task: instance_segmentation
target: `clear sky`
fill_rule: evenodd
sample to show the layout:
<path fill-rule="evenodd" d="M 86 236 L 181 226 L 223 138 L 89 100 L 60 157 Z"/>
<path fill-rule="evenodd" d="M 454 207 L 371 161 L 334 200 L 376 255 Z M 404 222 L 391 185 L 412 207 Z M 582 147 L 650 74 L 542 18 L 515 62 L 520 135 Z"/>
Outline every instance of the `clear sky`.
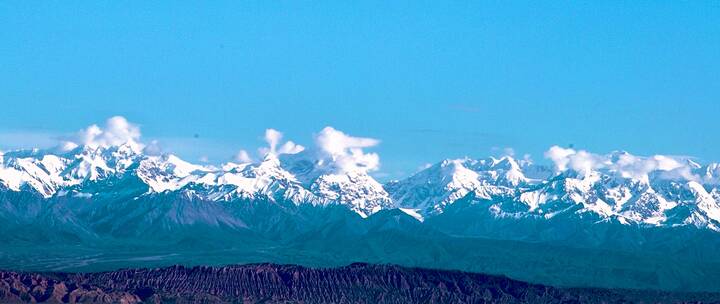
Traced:
<path fill-rule="evenodd" d="M 451 157 L 498 155 L 510 147 L 519 155 L 530 154 L 538 160 L 551 145 L 572 146 L 600 153 L 623 149 L 639 155 L 658 154 L 688 155 L 707 160 L 720 160 L 720 4 L 716 1 L 559 1 L 552 3 L 502 1 L 328 1 L 324 2 L 284 1 L 208 1 L 206 5 L 158 1 L 77 2 L 65 1 L 1 1 L 0 6 L 0 149 L 49 144 L 53 137 L 75 131 L 118 114 L 141 126 L 144 140 L 158 139 L 163 148 L 193 161 L 207 155 L 211 162 L 227 161 L 239 150 L 261 147 L 265 128 L 282 130 L 286 138 L 307 146 L 324 126 L 332 126 L 349 134 L 380 139 L 382 143 L 371 150 L 380 153 L 382 168 L 378 175 L 394 177 L 409 174 L 424 164 Z"/>

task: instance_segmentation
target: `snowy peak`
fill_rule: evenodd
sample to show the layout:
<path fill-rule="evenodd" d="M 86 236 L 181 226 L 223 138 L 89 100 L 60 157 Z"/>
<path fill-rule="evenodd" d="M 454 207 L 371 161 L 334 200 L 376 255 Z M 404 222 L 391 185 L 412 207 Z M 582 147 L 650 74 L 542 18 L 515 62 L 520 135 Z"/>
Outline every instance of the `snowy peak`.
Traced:
<path fill-rule="evenodd" d="M 698 164 L 693 162 L 692 165 L 694 173 L 702 179 L 708 183 L 713 184 L 720 184 L 720 163 L 711 163 L 705 166 Z"/>
<path fill-rule="evenodd" d="M 393 200 L 397 206 L 409 209 L 416 210 L 423 214 L 427 214 L 440 213 L 445 205 L 458 199 L 480 186 L 479 175 L 475 172 L 464 167 L 464 160 L 445 160 L 419 172 L 404 180 L 390 182 L 385 187 L 390 194 Z"/>
<path fill-rule="evenodd" d="M 254 199 L 318 205 L 338 204 L 345 205 L 362 216 L 367 216 L 382 209 L 394 207 L 388 194 L 367 172 L 380 168 L 379 155 L 362 150 L 378 145 L 377 139 L 351 136 L 331 127 L 323 128 L 315 137 L 315 148 L 308 149 L 291 141 L 282 142 L 283 133 L 273 129 L 266 129 L 265 137 L 268 147 L 259 149 L 266 156 L 260 161 L 255 163 L 245 150 L 238 154 L 238 160 L 243 160 L 242 164 L 227 163 L 219 168 L 190 164 L 173 155 L 156 156 L 143 154 L 145 147 L 140 141 L 140 128 L 119 115 L 108 119 L 102 127 L 94 124 L 72 135 L 56 149 L 44 151 L 34 150 L 5 153 L 0 156 L 0 181 L 5 189 L 16 191 L 32 190 L 47 198 L 59 193 L 67 194 L 70 190 L 76 192 L 85 187 L 113 191 L 103 186 L 112 187 L 117 180 L 130 181 L 135 185 L 147 185 L 147 190 L 142 195 L 161 195 L 166 192 L 180 191 L 197 198 L 210 201 L 228 201 L 236 199 Z"/>
<path fill-rule="evenodd" d="M 643 178 L 623 177 L 611 171 L 591 171 L 581 175 L 574 172 L 567 172 L 560 175 L 539 187 L 522 193 L 519 200 L 528 206 L 530 213 L 538 216 L 551 217 L 564 212 L 577 213 L 591 213 L 603 218 L 612 218 L 624 223 L 634 223 L 646 225 L 676 226 L 681 225 L 693 225 L 717 230 L 720 213 L 719 199 L 712 193 L 717 193 L 717 186 L 708 184 L 704 185 L 696 181 L 668 179 L 658 175 L 649 180 Z"/>
<path fill-rule="evenodd" d="M 346 202 L 351 209 L 364 217 L 366 217 L 383 209 L 388 209 L 393 207 L 392 201 L 382 185 L 367 174 L 360 174 L 356 172 L 341 174 L 327 174 L 319 176 L 311 185 L 310 190 L 312 193 L 327 200 L 333 201 Z"/>
<path fill-rule="evenodd" d="M 317 156 L 318 151 L 307 150 L 296 154 L 285 154 L 281 159 L 283 167 L 288 169 L 312 194 L 324 201 L 337 202 L 342 202 L 360 215 L 365 217 L 383 209 L 388 209 L 393 207 L 392 201 L 382 185 L 369 175 L 364 169 L 356 167 L 340 168 L 322 157 Z"/>
<path fill-rule="evenodd" d="M 151 192 L 176 191 L 188 191 L 201 198 L 212 201 L 231 200 L 236 198 L 251 199 L 267 199 L 273 201 L 283 200 L 298 204 L 310 203 L 314 205 L 343 204 L 364 217 L 383 209 L 393 207 L 390 198 L 380 184 L 367 174 L 360 172 L 333 173 L 305 159 L 280 157 L 273 153 L 268 153 L 261 161 L 254 163 L 228 163 L 219 168 L 201 166 L 188 163 L 173 155 L 143 157 L 137 170 L 138 177 L 148 184 Z"/>
<path fill-rule="evenodd" d="M 171 191 L 179 189 L 191 182 L 197 180 L 199 176 L 202 176 L 210 170 L 208 168 L 186 162 L 174 155 L 164 155 L 162 156 L 155 156 L 147 157 L 140 161 L 137 171 L 137 176 L 150 187 L 150 190 L 156 192 Z"/>
<path fill-rule="evenodd" d="M 41 159 L 37 159 L 28 157 L 24 158 L 6 157 L 3 161 L 2 167 L 0 167 L 0 182 L 6 187 L 12 190 L 19 191 L 25 187 L 29 187 L 45 197 L 51 196 L 65 181 L 61 173 L 70 161 L 51 156 L 46 156 Z"/>
<path fill-rule="evenodd" d="M 692 225 L 714 229 L 720 226 L 720 191 L 715 183 L 710 182 L 715 175 L 718 165 L 701 166 L 693 165 L 695 172 L 686 172 L 675 163 L 658 157 L 640 163 L 646 167 L 638 168 L 632 167 L 631 155 L 617 151 L 609 156 L 611 165 L 597 166 L 586 170 L 579 166 L 556 173 L 547 167 L 535 165 L 527 161 L 517 161 L 511 157 L 480 159 L 449 159 L 429 167 L 404 180 L 391 182 L 385 186 L 396 206 L 416 211 L 426 218 L 442 213 L 447 206 L 470 194 L 476 200 L 488 201 L 493 213 L 502 217 L 537 217 L 549 219 L 562 214 L 573 217 L 590 214 L 599 219 L 615 219 L 622 223 L 634 223 L 646 225 Z M 704 172 L 708 178 L 696 178 Z"/>
<path fill-rule="evenodd" d="M 3 160 L 0 166 L 0 182 L 10 189 L 18 191 L 24 187 L 29 187 L 45 197 L 49 197 L 55 194 L 61 188 L 80 184 L 85 182 L 101 180 L 114 175 L 122 174 L 138 161 L 142 156 L 132 144 L 125 144 L 117 146 L 102 147 L 96 146 L 76 146 L 72 149 L 67 151 L 62 149 L 48 150 L 24 150 L 8 152 L 3 155 Z"/>
<path fill-rule="evenodd" d="M 473 192 L 476 197 L 490 199 L 494 197 L 510 195 L 515 192 L 515 188 L 528 186 L 540 182 L 535 178 L 545 172 L 545 177 L 549 176 L 549 170 L 534 167 L 530 162 L 520 162 L 509 156 L 499 158 L 492 158 L 477 160 L 467 158 L 461 159 L 448 159 L 427 168 L 404 180 L 387 184 L 386 187 L 397 205 L 406 208 L 420 209 L 422 214 L 441 214 L 445 206 Z M 525 175 L 525 170 L 531 172 L 532 178 Z"/>
<path fill-rule="evenodd" d="M 644 159 L 639 163 L 646 167 L 637 167 L 632 155 L 622 152 L 613 153 L 596 166 L 586 168 L 570 162 L 566 171 L 556 172 L 546 167 L 510 157 L 475 159 L 466 158 L 443 160 L 405 179 L 382 185 L 372 178 L 362 166 L 339 166 L 316 151 L 307 150 L 294 154 L 269 153 L 259 162 L 227 163 L 219 168 L 189 163 L 174 155 L 149 156 L 141 153 L 136 145 L 126 143 L 113 146 L 77 146 L 70 150 L 31 150 L 6 152 L 0 155 L 0 188 L 13 191 L 31 191 L 47 198 L 73 191 L 81 194 L 84 187 L 90 187 L 107 179 L 130 176 L 147 184 L 146 195 L 180 191 L 208 201 L 231 201 L 237 199 L 262 200 L 322 206 L 334 204 L 343 205 L 365 218 L 381 210 L 400 208 L 426 219 L 443 213 L 448 206 L 465 197 L 488 204 L 497 217 L 531 217 L 549 219 L 563 214 L 565 218 L 589 215 L 598 219 L 614 219 L 622 223 L 669 226 L 690 225 L 720 230 L 720 191 L 717 180 L 720 175 L 720 164 L 700 165 L 690 161 L 683 165 L 660 158 Z"/>
<path fill-rule="evenodd" d="M 223 199 L 225 200 L 237 197 L 251 199 L 261 197 L 276 200 L 280 199 L 289 200 L 295 203 L 301 203 L 307 200 L 309 196 L 308 191 L 304 189 L 293 175 L 281 167 L 279 160 L 273 155 L 268 155 L 260 162 L 256 163 L 234 164 L 230 163 L 223 166 L 222 170 L 215 170 L 196 182 L 208 188 L 221 187 L 228 190 L 216 194 L 210 199 L 217 200 Z"/>

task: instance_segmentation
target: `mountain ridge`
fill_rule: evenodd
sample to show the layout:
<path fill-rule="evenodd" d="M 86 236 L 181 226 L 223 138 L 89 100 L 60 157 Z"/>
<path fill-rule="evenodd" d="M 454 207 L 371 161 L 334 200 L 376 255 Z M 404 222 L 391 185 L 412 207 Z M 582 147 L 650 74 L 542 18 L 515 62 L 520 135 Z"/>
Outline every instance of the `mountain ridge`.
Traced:
<path fill-rule="evenodd" d="M 187 162 L 172 154 L 146 155 L 132 142 L 104 147 L 80 146 L 62 152 L 33 150 L 7 152 L 0 156 L 0 184 L 13 191 L 33 190 L 47 198 L 64 195 L 91 196 L 83 191 L 85 185 L 128 174 L 134 174 L 148 186 L 147 193 L 162 193 L 168 191 L 188 192 L 210 201 L 228 201 L 236 198 L 253 199 L 289 200 L 296 204 L 308 203 L 314 205 L 340 204 L 365 217 L 383 209 L 400 208 L 426 218 L 442 213 L 444 208 L 472 192 L 476 197 L 492 200 L 512 200 L 516 202 L 513 210 L 504 210 L 498 206 L 491 207 L 504 216 L 538 216 L 551 217 L 576 205 L 582 205 L 582 211 L 595 213 L 605 218 L 614 218 L 624 223 L 662 226 L 692 225 L 720 231 L 720 190 L 715 183 L 720 165 L 714 163 L 704 166 L 692 162 L 693 174 L 702 178 L 703 183 L 687 178 L 667 178 L 668 170 L 653 170 L 641 176 L 630 176 L 611 170 L 589 170 L 585 172 L 571 169 L 560 171 L 508 156 L 475 160 L 469 158 L 444 160 L 404 179 L 381 184 L 363 170 L 339 171 L 314 158 L 311 151 L 302 151 L 296 154 L 276 154 L 270 151 L 262 161 L 251 163 L 227 163 L 220 167 L 198 165 Z M 609 158 L 616 160 L 631 157 L 627 152 L 613 152 Z"/>
<path fill-rule="evenodd" d="M 592 166 L 569 163 L 563 171 L 506 156 L 500 158 L 444 160 L 403 180 L 380 185 L 362 166 L 341 166 L 308 150 L 293 154 L 271 153 L 258 162 L 229 163 L 219 167 L 192 164 L 172 155 L 151 155 L 121 145 L 104 147 L 77 146 L 63 153 L 36 151 L 7 152 L 0 159 L 0 239 L 5 245 L 0 252 L 0 268 L 35 270 L 109 270 L 136 265 L 163 266 L 172 263 L 190 265 L 200 261 L 213 265 L 255 262 L 278 262 L 316 266 L 336 266 L 351 262 L 385 263 L 501 274 L 532 282 L 565 286 L 628 287 L 667 290 L 716 291 L 720 262 L 716 252 L 720 245 L 717 217 L 718 191 L 713 183 L 714 166 L 692 166 L 694 171 L 681 172 L 675 165 L 649 170 L 614 164 L 628 155 L 620 153 L 597 162 Z"/>

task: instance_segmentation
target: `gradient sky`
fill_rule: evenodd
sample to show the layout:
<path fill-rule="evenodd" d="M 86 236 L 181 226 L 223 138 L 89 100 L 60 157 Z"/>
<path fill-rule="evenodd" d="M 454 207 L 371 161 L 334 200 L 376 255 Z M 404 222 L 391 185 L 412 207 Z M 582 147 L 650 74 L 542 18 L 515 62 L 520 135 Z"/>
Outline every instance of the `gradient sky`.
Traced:
<path fill-rule="evenodd" d="M 627 1 L 533 3 L 502 1 L 446 2 L 331 1 L 323 2 L 246 1 L 216 2 L 206 6 L 172 2 L 49 2 L 0 1 L 0 149 L 52 144 L 53 138 L 121 114 L 141 126 L 144 140 L 158 139 L 163 148 L 193 161 L 207 155 L 211 162 L 225 162 L 241 148 L 253 150 L 261 145 L 264 128 L 280 129 L 288 140 L 311 146 L 312 136 L 328 124 L 349 134 L 380 139 L 382 143 L 372 150 L 381 155 L 382 168 L 378 175 L 391 177 L 409 174 L 426 163 L 450 157 L 498 155 L 510 147 L 519 155 L 528 153 L 538 160 L 551 145 L 572 146 L 600 153 L 623 149 L 639 155 L 659 154 L 686 155 L 706 160 L 720 160 L 720 6 L 717 1 Z"/>

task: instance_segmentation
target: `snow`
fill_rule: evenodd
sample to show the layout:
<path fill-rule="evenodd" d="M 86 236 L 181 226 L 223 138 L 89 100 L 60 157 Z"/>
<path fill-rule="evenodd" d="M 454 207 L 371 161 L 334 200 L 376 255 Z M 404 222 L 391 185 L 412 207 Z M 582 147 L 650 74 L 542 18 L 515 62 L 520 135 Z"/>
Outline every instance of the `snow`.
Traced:
<path fill-rule="evenodd" d="M 94 191 L 83 191 L 84 187 L 112 178 L 136 177 L 146 185 L 148 192 L 182 191 L 209 201 L 228 201 L 237 198 L 284 200 L 297 204 L 327 205 L 334 204 L 343 205 L 365 218 L 381 210 L 397 208 L 420 221 L 444 212 L 447 207 L 462 199 L 491 201 L 488 207 L 494 216 L 519 218 L 529 216 L 551 218 L 561 214 L 579 218 L 584 214 L 593 214 L 602 219 L 614 219 L 623 224 L 639 223 L 658 226 L 691 225 L 713 229 L 720 227 L 720 191 L 717 183 L 720 167 L 717 163 L 704 166 L 690 162 L 677 162 L 661 156 L 639 159 L 621 151 L 606 157 L 582 156 L 581 161 L 568 159 L 563 172 L 553 173 L 552 169 L 525 160 L 519 161 L 509 156 L 476 160 L 467 158 L 445 160 L 430 166 L 407 178 L 382 185 L 368 174 L 369 167 L 339 164 L 332 157 L 364 158 L 367 153 L 353 150 L 376 145 L 373 139 L 352 137 L 329 128 L 320 143 L 328 151 L 306 150 L 293 154 L 269 153 L 259 162 L 227 163 L 218 168 L 193 164 L 171 154 L 145 155 L 132 143 L 126 142 L 112 146 L 79 145 L 68 151 L 52 151 L 38 150 L 5 152 L 0 163 L 0 184 L 12 191 L 34 191 L 46 198 L 64 196 L 92 198 Z M 617 170 L 637 163 L 650 166 L 652 170 L 639 174 L 622 174 Z M 280 137 L 271 132 L 271 144 L 278 153 Z M 677 172 L 679 164 L 685 164 L 695 170 L 688 173 Z M 556 153 L 555 157 L 571 157 L 567 149 Z M 587 159 L 602 159 L 602 165 L 587 163 Z"/>
<path fill-rule="evenodd" d="M 524 163 L 525 167 L 511 157 L 506 156 L 501 158 L 491 158 L 480 160 L 475 160 L 467 158 L 459 159 L 448 159 L 427 168 L 404 180 L 388 184 L 388 188 L 395 203 L 400 207 L 418 209 L 426 216 L 434 214 L 442 213 L 446 206 L 472 193 L 478 198 L 489 199 L 513 195 L 516 189 L 536 184 L 538 181 L 526 177 L 523 171 L 525 169 L 536 173 L 542 171 L 532 167 L 529 163 Z M 531 194 L 525 196 L 522 200 L 531 200 Z"/>
<path fill-rule="evenodd" d="M 536 210 L 540 205 L 546 203 L 548 195 L 545 193 L 538 191 L 531 191 L 525 192 L 520 194 L 520 201 L 526 204 L 530 207 L 530 212 Z"/>
<path fill-rule="evenodd" d="M 105 148 L 124 145 L 134 153 L 140 153 L 144 146 L 139 141 L 141 134 L 138 126 L 129 122 L 123 116 L 115 116 L 108 119 L 103 127 L 94 124 L 85 129 L 79 131 L 75 139 L 70 143 L 87 147 L 96 148 Z"/>
<path fill-rule="evenodd" d="M 89 193 L 85 193 L 79 192 L 73 194 L 73 197 L 82 198 L 91 198 L 93 195 Z"/>
<path fill-rule="evenodd" d="M 413 209 L 403 208 L 399 208 L 401 211 L 411 216 L 420 222 L 424 222 L 425 219 L 424 218 L 419 212 L 418 214 L 419 209 Z"/>
<path fill-rule="evenodd" d="M 0 168 L 0 181 L 2 181 L 5 186 L 13 190 L 18 191 L 20 190 L 21 185 L 25 183 L 29 180 L 29 176 L 25 173 L 15 169 L 11 168 Z"/>

